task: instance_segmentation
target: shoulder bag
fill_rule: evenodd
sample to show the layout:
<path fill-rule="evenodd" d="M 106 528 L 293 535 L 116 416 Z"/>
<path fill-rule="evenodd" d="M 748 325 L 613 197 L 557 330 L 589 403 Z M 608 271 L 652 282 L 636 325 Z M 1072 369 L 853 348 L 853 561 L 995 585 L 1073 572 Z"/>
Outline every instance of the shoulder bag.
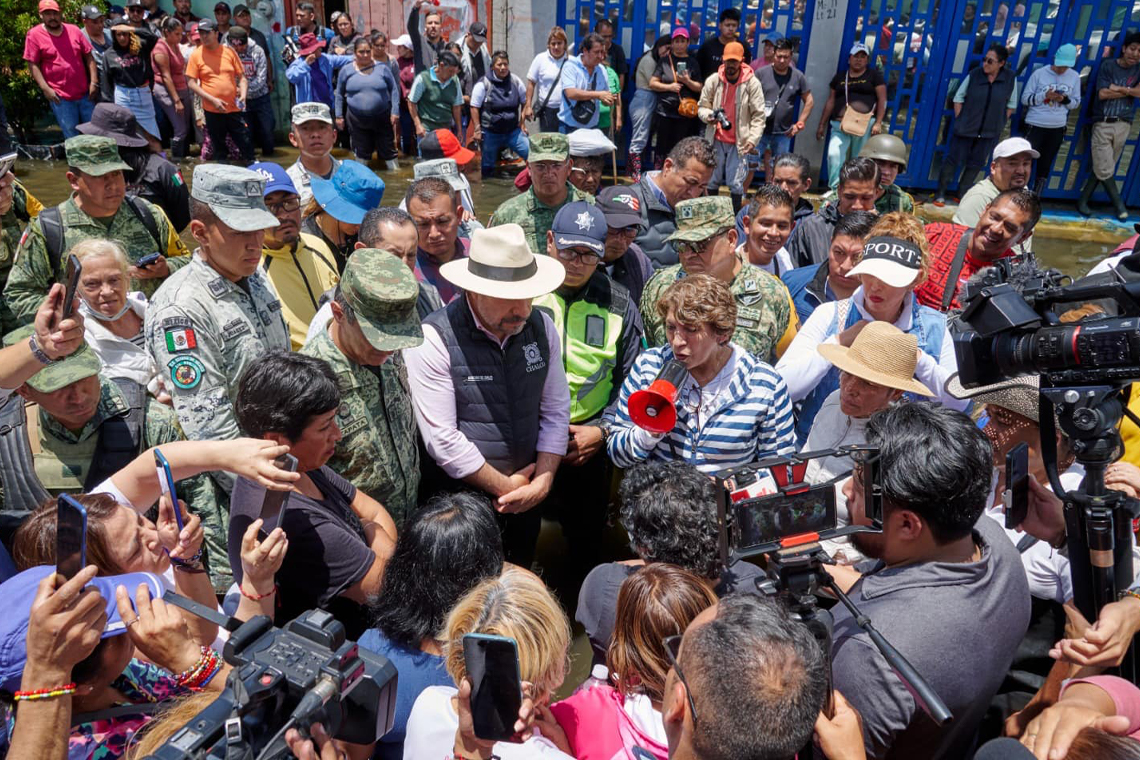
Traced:
<path fill-rule="evenodd" d="M 872 113 L 860 113 L 851 106 L 849 99 L 849 70 L 845 77 L 845 109 L 840 124 L 841 131 L 849 136 L 860 137 L 866 135 L 872 117 Z"/>
<path fill-rule="evenodd" d="M 544 110 L 548 104 L 554 89 L 556 87 L 560 80 L 563 69 L 569 57 L 569 52 L 564 54 L 564 55 L 559 67 L 556 77 L 541 103 L 535 110 L 536 114 Z"/>
<path fill-rule="evenodd" d="M 684 97 L 684 85 L 682 85 L 682 92 L 678 93 L 679 99 L 677 110 L 679 115 L 686 118 L 695 118 L 698 114 L 698 103 L 696 99 Z M 674 63 L 673 55 L 670 52 L 669 57 L 670 66 L 672 70 L 675 84 L 679 81 Z"/>
<path fill-rule="evenodd" d="M 592 99 L 575 101 L 575 105 L 571 109 L 571 115 L 578 123 L 583 124 L 589 123 L 594 115 L 598 105 L 597 101 Z M 592 91 L 596 86 L 596 79 L 600 68 L 596 66 L 590 80 L 590 87 Z"/>

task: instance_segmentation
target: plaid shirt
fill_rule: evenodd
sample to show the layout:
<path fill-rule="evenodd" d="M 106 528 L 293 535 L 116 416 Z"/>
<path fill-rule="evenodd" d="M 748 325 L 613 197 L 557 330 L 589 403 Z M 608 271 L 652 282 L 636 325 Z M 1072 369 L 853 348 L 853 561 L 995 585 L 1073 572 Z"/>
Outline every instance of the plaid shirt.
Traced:
<path fill-rule="evenodd" d="M 925 226 L 926 235 L 929 247 L 929 273 L 926 281 L 914 291 L 919 303 L 941 311 L 948 278 L 959 244 L 963 237 L 974 231 L 969 227 L 948 223 L 932 223 Z M 950 310 L 961 309 L 957 294 L 961 287 L 976 273 L 991 264 L 976 259 L 967 251 L 957 282 L 953 284 L 955 295 L 950 304 Z M 1013 255 L 1012 250 L 1007 250 L 1002 257 Z"/>

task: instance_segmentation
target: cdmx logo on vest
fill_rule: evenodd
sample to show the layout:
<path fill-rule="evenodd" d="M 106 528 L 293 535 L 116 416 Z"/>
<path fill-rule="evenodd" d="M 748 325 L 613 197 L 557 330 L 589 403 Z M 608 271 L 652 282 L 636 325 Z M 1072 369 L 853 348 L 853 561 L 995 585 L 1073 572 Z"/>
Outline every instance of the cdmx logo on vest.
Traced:
<path fill-rule="evenodd" d="M 525 368 L 528 373 L 546 368 L 546 363 L 541 354 L 537 341 L 522 346 L 524 357 L 527 363 Z"/>

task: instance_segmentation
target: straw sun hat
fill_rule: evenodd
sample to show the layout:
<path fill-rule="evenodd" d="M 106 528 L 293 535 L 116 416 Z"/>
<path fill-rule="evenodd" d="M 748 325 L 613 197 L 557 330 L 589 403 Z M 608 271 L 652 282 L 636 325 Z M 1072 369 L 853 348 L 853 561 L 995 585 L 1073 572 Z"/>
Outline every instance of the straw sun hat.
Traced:
<path fill-rule="evenodd" d="M 918 355 L 917 337 L 903 332 L 889 322 L 875 320 L 869 323 L 858 334 L 850 347 L 833 344 L 820 344 L 817 349 L 820 354 L 838 369 L 872 383 L 925 396 L 933 396 L 932 392 L 922 383 L 914 379 Z"/>

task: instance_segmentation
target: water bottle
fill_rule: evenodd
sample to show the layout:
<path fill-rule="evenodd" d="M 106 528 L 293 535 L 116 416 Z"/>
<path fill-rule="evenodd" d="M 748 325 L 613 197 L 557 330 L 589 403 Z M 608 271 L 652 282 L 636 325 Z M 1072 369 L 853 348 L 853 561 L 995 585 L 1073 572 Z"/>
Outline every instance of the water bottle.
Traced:
<path fill-rule="evenodd" d="M 609 672 L 606 665 L 600 663 L 593 666 L 590 676 L 587 678 L 575 689 L 574 694 L 584 691 L 588 691 L 596 687 L 608 685 Z"/>

